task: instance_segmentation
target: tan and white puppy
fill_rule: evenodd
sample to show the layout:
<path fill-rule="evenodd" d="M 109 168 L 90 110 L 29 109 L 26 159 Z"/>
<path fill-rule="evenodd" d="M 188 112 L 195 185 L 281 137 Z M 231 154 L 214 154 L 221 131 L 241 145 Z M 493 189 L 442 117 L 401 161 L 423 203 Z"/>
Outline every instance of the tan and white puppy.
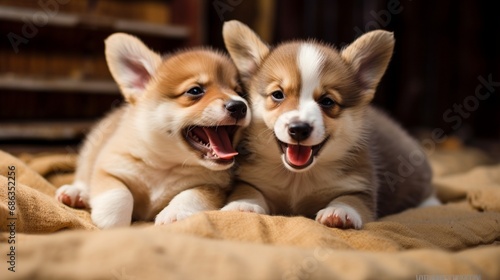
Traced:
<path fill-rule="evenodd" d="M 178 52 L 163 58 L 149 49 L 138 39 L 130 35 L 117 33 L 105 40 L 107 62 L 112 75 L 118 84 L 127 102 L 124 106 L 114 111 L 94 128 L 87 138 L 80 154 L 74 183 L 58 189 L 56 198 L 65 204 L 78 207 L 90 206 L 92 220 L 100 229 L 128 225 L 134 220 L 154 220 L 157 225 L 176 221 L 200 211 L 220 209 L 224 204 L 227 188 L 231 185 L 236 145 L 241 133 L 241 129 L 249 124 L 250 116 L 245 99 L 239 96 L 238 73 L 230 58 L 214 51 L 201 49 Z"/>
<path fill-rule="evenodd" d="M 360 228 L 377 217 L 397 212 L 418 205 L 431 196 L 431 171 L 424 153 L 417 143 L 389 118 L 369 105 L 374 96 L 376 88 L 390 60 L 394 45 L 393 33 L 375 30 L 362 36 L 342 51 L 314 41 L 296 41 L 281 44 L 271 50 L 248 26 L 236 21 L 224 23 L 223 33 L 226 46 L 240 73 L 244 85 L 249 94 L 252 111 L 252 122 L 247 131 L 243 147 L 248 154 L 237 171 L 237 183 L 228 203 L 222 210 L 231 210 L 273 214 L 308 216 L 327 226 L 342 228 Z"/>

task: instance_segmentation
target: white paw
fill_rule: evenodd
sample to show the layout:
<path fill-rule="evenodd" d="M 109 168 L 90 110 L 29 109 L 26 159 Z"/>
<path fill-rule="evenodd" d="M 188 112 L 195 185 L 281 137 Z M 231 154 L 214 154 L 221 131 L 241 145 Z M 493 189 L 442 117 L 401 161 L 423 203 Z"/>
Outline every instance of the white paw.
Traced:
<path fill-rule="evenodd" d="M 438 198 L 434 195 L 433 195 L 429 197 L 422 202 L 417 207 L 421 208 L 434 206 L 438 206 L 442 205 L 442 204 Z"/>
<path fill-rule="evenodd" d="M 269 212 L 261 206 L 257 204 L 249 202 L 241 201 L 233 201 L 228 204 L 221 209 L 221 211 L 234 211 L 247 212 L 251 212 L 261 214 L 266 214 Z"/>
<path fill-rule="evenodd" d="M 55 196 L 58 201 L 68 206 L 76 208 L 89 208 L 89 198 L 88 189 L 84 182 L 77 181 L 72 184 L 60 186 L 56 191 L 56 195 Z"/>
<path fill-rule="evenodd" d="M 155 221 L 155 225 L 161 225 L 168 224 L 185 219 L 190 216 L 198 212 L 199 211 L 195 211 L 174 207 L 170 207 L 168 206 L 165 208 L 156 216 Z"/>
<path fill-rule="evenodd" d="M 335 203 L 326 208 L 319 211 L 316 216 L 316 220 L 320 223 L 329 227 L 348 229 L 349 228 L 360 229 L 363 225 L 362 219 L 357 211 L 353 208 L 345 204 L 341 203 Z"/>
<path fill-rule="evenodd" d="M 112 189 L 98 195 L 90 200 L 91 212 L 91 218 L 94 224 L 101 229 L 128 226 L 131 224 L 134 201 L 131 192 L 127 189 Z"/>

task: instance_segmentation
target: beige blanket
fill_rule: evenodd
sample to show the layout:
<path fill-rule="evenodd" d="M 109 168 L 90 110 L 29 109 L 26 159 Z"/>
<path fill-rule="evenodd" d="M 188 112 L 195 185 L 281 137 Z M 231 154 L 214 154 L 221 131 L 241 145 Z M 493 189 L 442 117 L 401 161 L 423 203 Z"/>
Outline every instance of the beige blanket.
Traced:
<path fill-rule="evenodd" d="M 53 197 L 57 186 L 71 181 L 75 160 L 75 155 L 23 155 L 17 158 L 0 151 L 0 252 L 2 259 L 0 266 L 0 279 L 243 279 L 416 279 L 439 275 L 464 275 L 462 279 L 500 279 L 500 164 L 492 164 L 486 156 L 475 150 L 467 149 L 458 152 L 435 152 L 432 156 L 436 187 L 440 198 L 446 203 L 442 206 L 414 209 L 367 224 L 362 231 L 331 229 L 303 217 L 266 216 L 248 213 L 206 212 L 167 226 L 154 226 L 150 223 L 136 224 L 129 228 L 100 231 L 91 223 L 88 212 L 67 207 L 57 202 Z M 13 173 L 9 174 L 9 166 L 15 166 L 15 198 L 8 191 L 13 184 Z"/>

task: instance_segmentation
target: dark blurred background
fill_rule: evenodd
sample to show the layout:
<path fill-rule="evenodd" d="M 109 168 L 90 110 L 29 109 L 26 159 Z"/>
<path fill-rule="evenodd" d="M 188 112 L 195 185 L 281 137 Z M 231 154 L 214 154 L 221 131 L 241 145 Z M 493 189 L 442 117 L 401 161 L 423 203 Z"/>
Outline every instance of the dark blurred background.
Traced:
<path fill-rule="evenodd" d="M 273 45 L 285 40 L 313 38 L 342 47 L 364 33 L 374 29 L 394 31 L 396 46 L 393 58 L 377 92 L 374 103 L 385 110 L 412 132 L 423 135 L 436 128 L 443 129 L 447 135 L 454 135 L 466 143 L 498 143 L 500 138 L 500 19 L 494 1 L 357 0 L 351 1 L 329 0 L 175 0 L 169 1 L 69 0 L 52 0 L 53 5 L 40 5 L 38 1 L 18 0 L 0 0 L 0 31 L 2 35 L 0 46 L 0 147 L 14 148 L 19 145 L 62 145 L 78 143 L 90 124 L 120 102 L 121 98 L 108 72 L 103 55 L 103 41 L 109 34 L 120 31 L 137 35 L 155 50 L 169 52 L 179 48 L 203 45 L 224 49 L 221 34 L 223 21 L 236 19 L 248 24 L 266 41 Z"/>

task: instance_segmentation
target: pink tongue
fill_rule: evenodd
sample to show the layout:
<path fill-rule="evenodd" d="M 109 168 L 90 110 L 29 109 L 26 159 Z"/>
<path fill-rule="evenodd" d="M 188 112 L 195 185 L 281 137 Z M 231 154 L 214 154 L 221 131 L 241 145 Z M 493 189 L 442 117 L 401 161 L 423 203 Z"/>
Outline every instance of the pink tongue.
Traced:
<path fill-rule="evenodd" d="M 289 144 L 286 150 L 286 155 L 290 163 L 298 167 L 306 165 L 309 161 L 312 155 L 312 148 L 308 146 L 297 145 L 293 145 Z"/>
<path fill-rule="evenodd" d="M 202 127 L 208 137 L 211 147 L 217 156 L 222 159 L 231 159 L 239 153 L 234 150 L 228 134 L 226 128 L 222 127 L 216 128 L 218 129 L 207 127 Z"/>

